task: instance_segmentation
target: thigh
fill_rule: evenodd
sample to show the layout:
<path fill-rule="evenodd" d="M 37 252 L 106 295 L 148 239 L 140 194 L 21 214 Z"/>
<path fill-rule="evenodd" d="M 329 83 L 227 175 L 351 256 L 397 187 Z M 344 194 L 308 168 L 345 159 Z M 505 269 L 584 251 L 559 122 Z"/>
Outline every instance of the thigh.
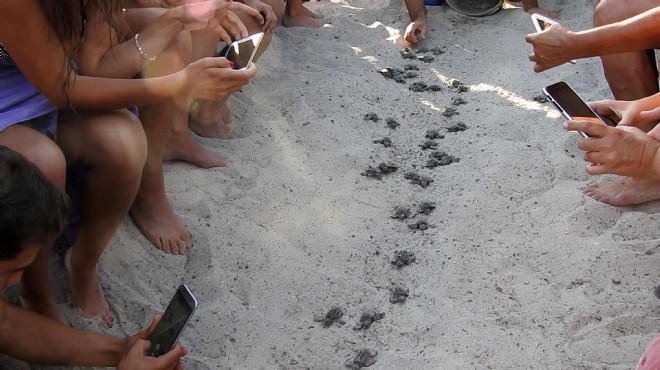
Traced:
<path fill-rule="evenodd" d="M 43 134 L 31 128 L 21 124 L 15 124 L 0 132 L 0 144 L 9 148 L 21 154 L 37 166 L 48 179 L 54 184 L 62 189 L 64 188 L 66 172 L 66 165 L 63 153 L 55 142 Z"/>
<path fill-rule="evenodd" d="M 95 113 L 69 113 L 58 124 L 58 144 L 66 157 L 68 164 L 78 161 L 90 166 L 112 163 L 136 165 L 143 165 L 146 155 L 146 139 L 139 119 L 127 109 Z"/>
<path fill-rule="evenodd" d="M 595 4 L 594 13 L 594 20 L 595 26 L 614 23 L 620 21 L 633 17 L 649 10 L 660 6 L 660 0 L 600 0 Z"/>

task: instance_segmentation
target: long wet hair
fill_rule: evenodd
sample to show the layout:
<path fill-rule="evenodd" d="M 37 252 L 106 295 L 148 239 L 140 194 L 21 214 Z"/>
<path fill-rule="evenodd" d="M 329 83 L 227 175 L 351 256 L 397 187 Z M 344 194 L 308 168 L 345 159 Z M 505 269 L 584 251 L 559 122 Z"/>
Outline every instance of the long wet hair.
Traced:
<path fill-rule="evenodd" d="M 63 46 L 67 61 L 66 65 L 62 66 L 62 72 L 61 77 L 65 82 L 63 87 L 66 95 L 69 83 L 69 75 L 74 74 L 73 67 L 75 64 L 76 56 L 80 49 L 84 39 L 86 24 L 86 13 L 85 8 L 95 7 L 101 12 L 104 21 L 108 23 L 117 33 L 119 39 L 123 41 L 127 35 L 126 27 L 120 20 L 120 16 L 122 9 L 121 0 L 40 0 L 41 6 L 51 27 L 53 33 Z M 111 34 L 107 36 L 111 39 Z"/>

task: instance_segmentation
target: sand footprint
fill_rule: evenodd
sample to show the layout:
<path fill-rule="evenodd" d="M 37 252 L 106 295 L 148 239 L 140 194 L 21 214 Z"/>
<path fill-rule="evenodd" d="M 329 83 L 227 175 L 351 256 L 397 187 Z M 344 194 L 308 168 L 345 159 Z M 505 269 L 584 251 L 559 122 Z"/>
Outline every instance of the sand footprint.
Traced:
<path fill-rule="evenodd" d="M 579 207 L 569 215 L 567 221 L 571 230 L 577 235 L 583 237 L 589 237 L 602 235 L 617 224 L 623 213 L 621 209 L 594 202 L 589 202 Z"/>

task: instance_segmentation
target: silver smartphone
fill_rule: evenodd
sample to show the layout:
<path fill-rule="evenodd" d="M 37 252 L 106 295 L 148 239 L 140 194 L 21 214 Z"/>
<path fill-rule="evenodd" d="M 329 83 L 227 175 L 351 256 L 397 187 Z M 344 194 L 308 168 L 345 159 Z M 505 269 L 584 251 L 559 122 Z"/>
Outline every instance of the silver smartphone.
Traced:
<path fill-rule="evenodd" d="M 545 87 L 543 91 L 546 96 L 562 114 L 567 120 L 583 120 L 602 123 L 611 126 L 616 126 L 616 123 L 609 119 L 601 116 L 589 107 L 567 83 L 562 81 Z M 578 132 L 582 137 L 587 138 L 589 137 L 585 132 Z"/>
<path fill-rule="evenodd" d="M 223 47 L 223 44 L 219 44 L 216 50 L 216 55 L 225 57 L 230 61 L 234 62 L 234 66 L 233 69 L 240 70 L 246 69 L 253 60 L 259 47 L 264 35 L 261 31 L 253 35 L 247 37 L 240 40 L 234 41 L 231 45 Z"/>
<path fill-rule="evenodd" d="M 172 349 L 179 338 L 183 330 L 197 307 L 197 301 L 186 286 L 182 283 L 178 288 L 173 298 L 170 302 L 150 338 L 151 345 L 148 354 L 154 357 L 158 357 L 168 352 Z"/>

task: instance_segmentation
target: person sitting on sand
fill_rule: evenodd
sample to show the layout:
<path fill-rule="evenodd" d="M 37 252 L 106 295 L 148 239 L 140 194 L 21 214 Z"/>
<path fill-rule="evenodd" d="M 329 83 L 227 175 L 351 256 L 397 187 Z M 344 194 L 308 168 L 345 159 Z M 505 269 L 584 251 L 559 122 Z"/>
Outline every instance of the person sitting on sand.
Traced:
<path fill-rule="evenodd" d="M 422 38 L 426 38 L 428 34 L 428 26 L 426 10 L 424 0 L 405 0 L 405 4 L 411 21 L 405 30 L 404 39 L 408 44 L 417 44 Z"/>
<path fill-rule="evenodd" d="M 594 12 L 594 29 L 574 33 L 559 24 L 552 25 L 543 32 L 527 35 L 526 41 L 533 45 L 533 52 L 528 58 L 535 63 L 534 70 L 540 72 L 562 64 L 574 59 L 596 56 L 601 56 L 606 77 L 613 95 L 619 101 L 602 103 L 613 107 L 609 108 L 596 104 L 596 108 L 605 111 L 625 112 L 621 106 L 626 105 L 630 107 L 645 106 L 636 112 L 650 111 L 659 106 L 660 102 L 655 98 L 643 99 L 659 92 L 656 66 L 651 49 L 655 47 L 660 39 L 660 29 L 656 26 L 660 18 L 660 1 L 654 0 L 645 2 L 637 0 L 625 4 L 606 0 L 598 3 Z M 605 203 L 620 206 L 632 205 L 659 199 L 658 183 L 649 178 L 627 176 L 610 181 L 591 185 L 583 189 L 586 195 Z M 657 137 L 655 132 L 651 131 L 658 121 L 650 119 L 639 120 L 622 118 L 619 126 L 634 125 L 644 132 L 649 131 L 649 138 Z"/>
<path fill-rule="evenodd" d="M 584 132 L 591 137 L 578 140 L 578 147 L 585 151 L 584 160 L 590 163 L 585 170 L 591 175 L 614 174 L 622 176 L 609 182 L 587 186 L 583 190 L 585 194 L 601 202 L 616 206 L 628 206 L 660 199 L 660 126 L 655 127 L 647 133 L 639 128 L 657 123 L 660 118 L 660 94 L 634 101 L 623 101 L 607 100 L 590 103 L 591 107 L 598 113 L 619 122 L 617 127 L 608 126 L 598 122 L 570 121 L 564 126 L 567 130 Z"/>
<path fill-rule="evenodd" d="M 615 99 L 620 100 L 637 100 L 658 92 L 657 66 L 651 49 L 657 46 L 660 39 L 660 29 L 656 26 L 660 20 L 660 0 L 634 0 L 625 2 L 613 0 L 601 0 L 595 5 L 593 17 L 594 28 L 585 31 L 573 32 L 558 24 L 548 27 L 544 32 L 527 35 L 526 41 L 533 45 L 533 52 L 528 59 L 535 63 L 534 71 L 541 72 L 575 59 L 600 56 L 602 61 L 605 76 Z"/>
<path fill-rule="evenodd" d="M 253 68 L 243 71 L 231 70 L 225 58 L 207 58 L 191 64 L 180 71 L 158 78 L 134 79 L 109 79 L 76 75 L 71 68 L 75 50 L 81 46 L 87 21 L 79 2 L 27 0 L 0 1 L 0 41 L 3 47 L 0 57 L 0 104 L 6 108 L 0 114 L 0 143 L 23 154 L 38 167 L 53 184 L 64 189 L 66 165 L 77 161 L 85 166 L 87 172 L 82 191 L 82 201 L 77 239 L 67 256 L 75 306 L 80 308 L 84 317 L 100 317 L 103 325 L 111 325 L 109 309 L 96 275 L 96 261 L 127 213 L 138 189 L 147 152 L 144 132 L 137 118 L 123 107 L 178 101 L 187 102 L 195 98 L 220 99 L 240 89 L 257 71 Z M 48 281 L 48 251 L 44 248 L 26 271 L 21 287 L 21 295 L 25 306 L 56 320 L 61 320 Z M 179 250 L 188 248 L 187 233 L 176 233 L 178 224 L 168 224 L 168 219 L 153 211 L 151 217 L 164 224 L 163 235 L 157 240 Z M 223 12 L 244 5 L 219 0 L 206 2 L 207 11 L 198 11 L 196 20 L 188 25 L 209 24 L 209 19 L 222 18 Z M 109 20 L 119 4 L 110 0 L 89 1 L 102 10 Z M 64 109 L 75 108 L 62 117 L 57 125 L 57 107 Z M 144 60 L 139 49 L 133 44 L 134 60 Z M 179 9 L 179 19 L 186 20 L 186 9 Z M 175 240 L 168 240 L 171 230 L 175 229 Z M 183 23 L 174 22 L 172 26 L 183 28 Z M 34 49 L 40 52 L 40 58 L 34 58 Z M 18 31 L 26 27 L 30 29 L 29 33 Z"/>
<path fill-rule="evenodd" d="M 173 137 L 187 139 L 188 128 L 201 137 L 221 139 L 230 139 L 243 137 L 241 133 L 236 132 L 230 128 L 233 118 L 227 103 L 227 97 L 215 101 L 200 99 L 193 101 L 188 114 L 187 127 L 180 119 L 175 121 L 174 133 Z M 265 33 L 254 60 L 257 61 L 262 53 L 266 50 L 272 38 L 272 33 L 284 15 L 284 2 L 280 0 L 240 0 L 245 4 L 256 10 L 261 16 L 257 17 L 241 11 L 235 13 L 248 30 L 247 34 L 252 35 L 259 32 Z M 133 26 L 132 32 L 138 32 L 156 19 L 163 13 L 163 9 L 134 9 L 154 7 L 156 1 L 164 8 L 170 8 L 186 4 L 181 0 L 123 0 L 124 6 L 129 8 L 127 17 Z M 192 51 L 191 55 L 186 57 L 192 61 L 215 55 L 219 42 L 229 43 L 237 37 L 222 37 L 214 30 L 206 28 L 190 32 Z M 167 146 L 176 149 L 177 145 L 172 144 Z M 225 165 L 223 160 L 221 165 Z"/>
<path fill-rule="evenodd" d="M 18 308 L 0 298 L 0 352 L 29 363 L 66 366 L 117 366 L 121 370 L 150 369 L 181 369 L 180 358 L 188 352 L 178 344 L 166 354 L 157 358 L 145 356 L 145 352 L 149 347 L 148 339 L 160 318 L 155 317 L 150 326 L 132 337 L 121 339 L 78 330 L 42 316 L 23 308 Z M 70 203 L 65 194 L 48 180 L 35 165 L 18 153 L 0 145 L 0 290 L 4 291 L 7 287 L 18 283 L 27 267 L 33 262 L 40 250 L 47 249 L 65 225 Z"/>

